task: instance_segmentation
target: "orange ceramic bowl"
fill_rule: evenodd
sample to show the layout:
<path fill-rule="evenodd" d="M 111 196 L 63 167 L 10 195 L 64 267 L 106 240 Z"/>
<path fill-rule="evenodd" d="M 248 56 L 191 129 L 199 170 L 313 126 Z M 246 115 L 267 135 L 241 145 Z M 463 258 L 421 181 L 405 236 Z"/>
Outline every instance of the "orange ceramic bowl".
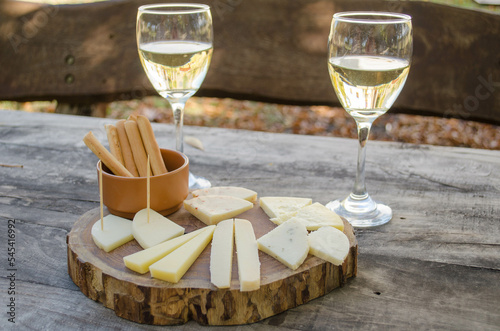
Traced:
<path fill-rule="evenodd" d="M 184 154 L 173 150 L 161 149 L 161 153 L 168 172 L 164 174 L 150 177 L 150 208 L 165 216 L 171 214 L 176 211 L 181 207 L 189 192 L 189 160 Z M 113 175 L 109 169 L 103 164 L 103 173 L 102 178 L 103 184 L 103 203 L 112 214 L 122 217 L 132 219 L 137 212 L 147 207 L 147 181 L 146 177 L 136 177 L 132 178 Z M 100 160 L 97 165 L 97 172 L 99 173 Z"/>

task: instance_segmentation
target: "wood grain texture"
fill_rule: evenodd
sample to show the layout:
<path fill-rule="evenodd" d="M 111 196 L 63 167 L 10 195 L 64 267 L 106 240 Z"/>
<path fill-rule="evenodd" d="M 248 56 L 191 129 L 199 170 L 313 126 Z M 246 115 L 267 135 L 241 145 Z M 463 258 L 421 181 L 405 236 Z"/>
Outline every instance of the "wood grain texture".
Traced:
<path fill-rule="evenodd" d="M 412 67 L 405 87 L 396 102 L 393 111 L 400 111 L 500 123 L 500 93 L 498 93 L 500 78 L 498 31 L 500 31 L 500 15 L 426 2 L 414 1 L 288 0 L 211 0 L 205 2 L 212 7 L 215 40 L 213 59 L 207 76 L 198 95 L 241 98 L 285 103 L 338 104 L 327 71 L 327 40 L 333 13 L 352 10 L 376 10 L 408 13 L 413 17 L 414 35 L 414 51 Z M 0 56 L 3 60 L 3 73 L 0 77 L 0 100 L 54 100 L 79 104 L 144 97 L 156 93 L 147 79 L 138 58 L 135 37 L 135 23 L 137 8 L 150 0 L 101 1 L 90 4 L 49 6 L 15 1 L 0 2 Z"/>
<path fill-rule="evenodd" d="M 75 283 L 85 295 L 111 309 L 119 316 L 140 323 L 160 325 L 182 324 L 192 319 L 203 325 L 231 325 L 253 323 L 308 302 L 346 284 L 348 278 L 355 277 L 357 270 L 357 242 L 351 226 L 346 222 L 345 232 L 350 241 L 350 251 L 343 265 L 337 266 L 310 255 L 298 269 L 293 271 L 265 253 L 259 252 L 261 267 L 261 286 L 259 290 L 248 292 L 240 292 L 239 287 L 237 263 L 233 263 L 231 288 L 227 289 L 217 289 L 210 281 L 210 244 L 203 252 L 179 282 L 175 284 L 151 278 L 149 273 L 141 275 L 126 268 L 123 262 L 123 257 L 141 250 L 139 244 L 134 240 L 108 253 L 101 250 L 94 244 L 91 235 L 92 225 L 99 220 L 99 210 L 93 209 L 82 216 L 74 225 L 67 238 L 68 250 L 68 272 Z M 258 205 L 238 217 L 251 220 L 257 239 L 276 227 Z M 167 217 L 185 228 L 187 234 L 205 225 L 186 211 L 182 209 Z M 236 252 L 233 251 L 233 261 L 237 260 Z"/>
<path fill-rule="evenodd" d="M 500 204 L 500 151 L 369 141 L 367 153 L 366 185 L 373 198 L 392 207 L 394 214 L 392 221 L 381 227 L 355 231 L 359 247 L 357 276 L 349 280 L 345 286 L 319 298 L 256 323 L 238 327 L 238 330 L 291 330 L 362 329 L 379 330 L 394 329 L 497 330 L 500 323 L 500 287 L 496 285 L 500 272 Z M 0 168 L 0 223 L 4 227 L 8 219 L 16 219 L 18 258 L 17 290 L 18 310 L 16 329 L 52 330 L 56 329 L 131 330 L 164 330 L 164 327 L 138 324 L 116 316 L 114 312 L 84 295 L 68 275 L 66 238 L 76 221 L 88 211 L 99 207 L 98 187 L 95 166 L 97 159 L 80 140 L 90 129 L 102 141 L 106 141 L 104 124 L 116 121 L 85 117 L 0 110 L 0 164 L 23 164 L 23 168 Z M 209 178 L 216 186 L 243 186 L 258 192 L 262 196 L 282 195 L 308 197 L 323 204 L 348 194 L 354 182 L 357 141 L 348 139 L 270 133 L 186 126 L 184 133 L 201 139 L 206 151 L 186 146 L 192 172 Z M 153 123 L 155 135 L 161 148 L 175 148 L 174 126 Z M 197 330 L 201 327 L 193 320 L 171 329 L 176 330 Z M 9 280 L 0 276 L 0 288 L 7 289 Z M 0 327 L 8 330 L 11 326 L 2 317 Z M 6 235 L 1 235 L 0 245 L 7 248 Z M 220 330 L 219 326 L 206 326 L 206 330 Z"/>

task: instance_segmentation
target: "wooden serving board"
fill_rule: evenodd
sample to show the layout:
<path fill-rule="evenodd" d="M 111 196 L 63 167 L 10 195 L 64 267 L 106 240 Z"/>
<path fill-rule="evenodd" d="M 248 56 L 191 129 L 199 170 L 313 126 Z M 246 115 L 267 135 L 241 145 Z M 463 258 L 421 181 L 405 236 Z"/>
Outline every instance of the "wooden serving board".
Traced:
<path fill-rule="evenodd" d="M 126 268 L 123 262 L 123 257 L 143 249 L 134 240 L 108 253 L 101 250 L 95 245 L 91 236 L 91 227 L 100 217 L 99 207 L 86 213 L 76 222 L 67 237 L 68 263 L 68 273 L 74 282 L 86 296 L 114 310 L 116 315 L 135 322 L 158 325 L 171 325 L 184 323 L 192 319 L 203 325 L 236 325 L 256 322 L 307 302 L 321 296 L 346 283 L 347 279 L 356 275 L 357 269 L 357 242 L 351 225 L 345 221 L 345 232 L 350 242 L 350 251 L 342 266 L 335 266 L 310 254 L 301 266 L 295 272 L 268 255 L 259 251 L 261 266 L 261 286 L 259 290 L 248 292 L 240 292 L 239 287 L 236 252 L 234 251 L 231 289 L 218 289 L 210 283 L 209 265 L 211 245 L 207 247 L 181 280 L 176 284 L 151 278 L 149 273 L 141 275 Z M 256 237 L 258 239 L 276 226 L 257 204 L 254 208 L 238 216 L 252 222 Z M 182 208 L 168 218 L 184 227 L 187 234 L 205 225 Z"/>

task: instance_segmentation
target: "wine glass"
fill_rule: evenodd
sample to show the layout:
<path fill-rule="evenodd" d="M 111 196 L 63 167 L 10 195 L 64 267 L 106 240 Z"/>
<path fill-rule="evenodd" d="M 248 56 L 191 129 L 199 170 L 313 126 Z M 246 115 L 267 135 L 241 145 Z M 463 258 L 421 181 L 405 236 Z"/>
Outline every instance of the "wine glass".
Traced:
<path fill-rule="evenodd" d="M 183 119 L 185 104 L 190 97 L 196 93 L 205 78 L 211 60 L 213 49 L 213 33 L 211 12 L 209 5 L 185 3 L 186 4 L 159 4 L 145 5 L 138 8 L 136 32 L 139 55 L 142 65 L 149 79 L 156 91 L 170 103 L 173 113 L 176 136 L 176 147 L 177 151 L 183 152 Z M 189 189 L 208 188 L 212 184 L 206 179 L 189 173 Z"/>
<path fill-rule="evenodd" d="M 413 48 L 411 17 L 405 14 L 378 12 L 344 12 L 333 15 L 328 44 L 329 55 L 328 66 L 331 81 L 337 96 L 345 110 L 353 117 L 356 123 L 359 141 L 356 178 L 353 190 L 344 200 L 331 201 L 327 207 L 344 217 L 355 227 L 370 227 L 385 224 L 392 219 L 392 209 L 386 205 L 374 202 L 367 192 L 365 184 L 365 165 L 366 145 L 372 124 L 377 118 L 388 111 L 400 93 L 408 76 Z"/>

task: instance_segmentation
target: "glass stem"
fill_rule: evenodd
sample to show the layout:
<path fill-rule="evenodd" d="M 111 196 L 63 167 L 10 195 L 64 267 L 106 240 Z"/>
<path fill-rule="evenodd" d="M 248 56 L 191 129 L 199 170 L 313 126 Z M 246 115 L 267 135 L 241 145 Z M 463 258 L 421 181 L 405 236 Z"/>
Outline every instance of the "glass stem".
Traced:
<path fill-rule="evenodd" d="M 368 195 L 365 183 L 365 169 L 366 147 L 371 127 L 373 121 L 360 121 L 356 120 L 358 135 L 359 146 L 358 147 L 358 154 L 357 165 L 356 178 L 352 194 L 356 196 L 357 199 L 365 199 Z"/>
<path fill-rule="evenodd" d="M 183 153 L 183 118 L 184 112 L 185 102 L 171 102 L 171 105 L 173 113 L 175 127 L 176 145 L 176 150 L 182 153 Z"/>

